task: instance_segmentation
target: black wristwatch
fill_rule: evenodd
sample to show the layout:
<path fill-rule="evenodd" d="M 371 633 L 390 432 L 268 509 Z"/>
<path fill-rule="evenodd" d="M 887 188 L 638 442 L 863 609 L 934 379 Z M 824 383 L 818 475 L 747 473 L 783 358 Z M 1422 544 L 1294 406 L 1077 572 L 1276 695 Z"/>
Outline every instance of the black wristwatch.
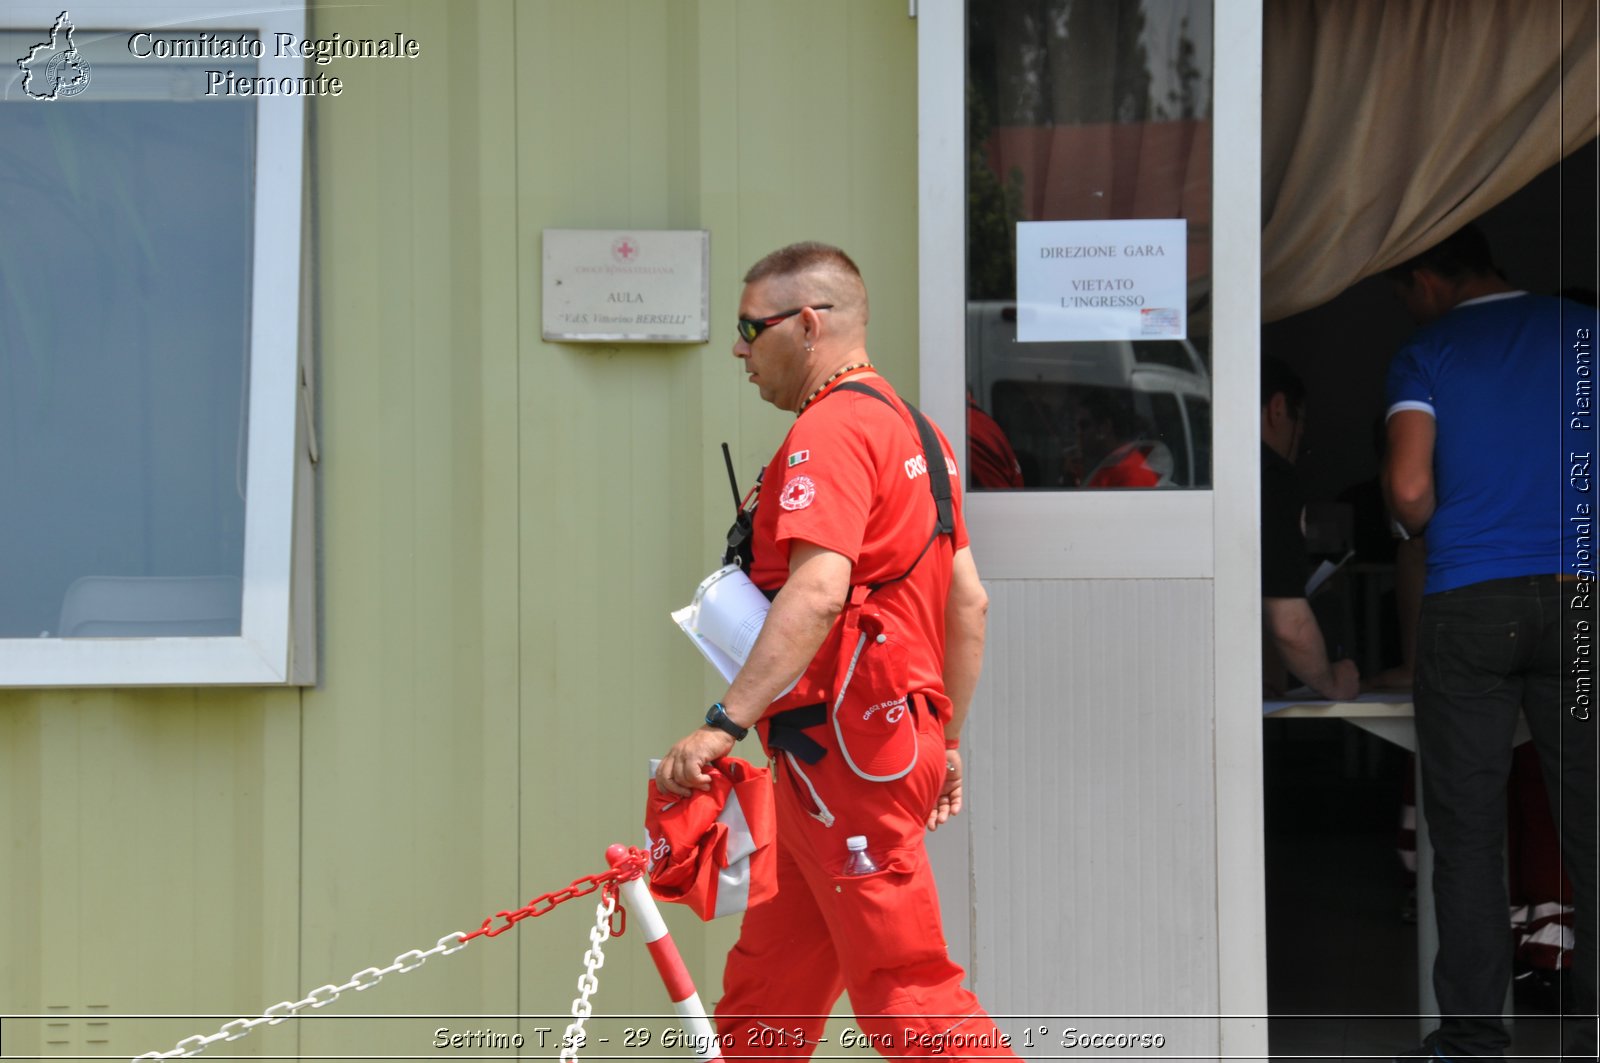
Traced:
<path fill-rule="evenodd" d="M 704 719 L 705 724 L 723 731 L 732 736 L 736 741 L 744 739 L 749 732 L 748 728 L 740 726 L 729 718 L 722 703 L 718 702 L 712 705 L 708 710 Z"/>

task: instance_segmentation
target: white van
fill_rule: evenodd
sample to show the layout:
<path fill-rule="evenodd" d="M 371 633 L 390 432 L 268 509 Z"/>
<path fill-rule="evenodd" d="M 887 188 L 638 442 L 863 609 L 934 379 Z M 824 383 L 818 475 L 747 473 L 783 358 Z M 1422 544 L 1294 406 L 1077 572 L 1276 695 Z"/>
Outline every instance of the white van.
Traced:
<path fill-rule="evenodd" d="M 1208 369 L 1197 348 L 1188 340 L 1125 340 L 1069 342 L 1017 342 L 1015 303 L 977 300 L 967 305 L 967 383 L 977 404 L 998 422 L 1016 452 L 1027 487 L 1048 489 L 1099 486 L 1107 462 L 1128 451 L 1127 444 L 1138 444 L 1161 475 L 1159 486 L 1208 487 L 1211 483 L 1211 387 Z M 1110 433 L 1121 437 L 1108 443 Z"/>

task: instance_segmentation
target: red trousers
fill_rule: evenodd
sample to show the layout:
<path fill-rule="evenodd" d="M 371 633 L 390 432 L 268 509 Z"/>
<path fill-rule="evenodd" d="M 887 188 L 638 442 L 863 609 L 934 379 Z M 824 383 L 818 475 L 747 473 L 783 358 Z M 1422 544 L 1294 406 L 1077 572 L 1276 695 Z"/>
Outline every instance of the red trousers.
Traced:
<path fill-rule="evenodd" d="M 724 1058 L 810 1058 L 840 991 L 848 991 L 861 1035 L 856 1044 L 869 1044 L 885 1056 L 955 1060 L 1014 1055 L 973 994 L 962 987 L 963 969 L 948 957 L 933 874 L 924 847 L 925 822 L 947 772 L 941 724 L 924 709 L 917 714 L 919 749 L 916 765 L 905 778 L 882 784 L 857 777 L 835 748 L 829 726 L 808 731 L 829 750 L 817 764 L 806 764 L 777 751 L 775 776 L 778 840 L 776 896 L 746 912 L 738 941 L 726 961 L 723 997 L 715 1010 Z M 847 836 L 865 835 L 880 872 L 866 876 L 843 876 Z"/>

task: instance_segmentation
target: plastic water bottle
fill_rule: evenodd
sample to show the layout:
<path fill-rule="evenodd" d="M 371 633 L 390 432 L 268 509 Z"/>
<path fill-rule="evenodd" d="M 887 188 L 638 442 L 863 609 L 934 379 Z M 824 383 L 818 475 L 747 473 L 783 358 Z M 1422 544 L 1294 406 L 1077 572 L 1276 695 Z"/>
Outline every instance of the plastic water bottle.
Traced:
<path fill-rule="evenodd" d="M 861 876 L 878 872 L 879 868 L 867 850 L 867 837 L 858 835 L 847 838 L 846 842 L 848 854 L 843 874 L 850 876 Z"/>

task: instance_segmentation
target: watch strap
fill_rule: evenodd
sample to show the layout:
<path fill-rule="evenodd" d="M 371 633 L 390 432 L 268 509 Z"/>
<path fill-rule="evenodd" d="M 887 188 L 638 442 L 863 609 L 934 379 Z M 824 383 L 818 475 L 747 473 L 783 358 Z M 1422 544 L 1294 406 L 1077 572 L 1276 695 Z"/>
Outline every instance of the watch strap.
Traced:
<path fill-rule="evenodd" d="M 744 739 L 749 734 L 749 729 L 738 725 L 728 716 L 722 703 L 718 702 L 713 704 L 708 710 L 704 719 L 705 724 L 723 731 L 733 737 L 736 741 Z"/>

